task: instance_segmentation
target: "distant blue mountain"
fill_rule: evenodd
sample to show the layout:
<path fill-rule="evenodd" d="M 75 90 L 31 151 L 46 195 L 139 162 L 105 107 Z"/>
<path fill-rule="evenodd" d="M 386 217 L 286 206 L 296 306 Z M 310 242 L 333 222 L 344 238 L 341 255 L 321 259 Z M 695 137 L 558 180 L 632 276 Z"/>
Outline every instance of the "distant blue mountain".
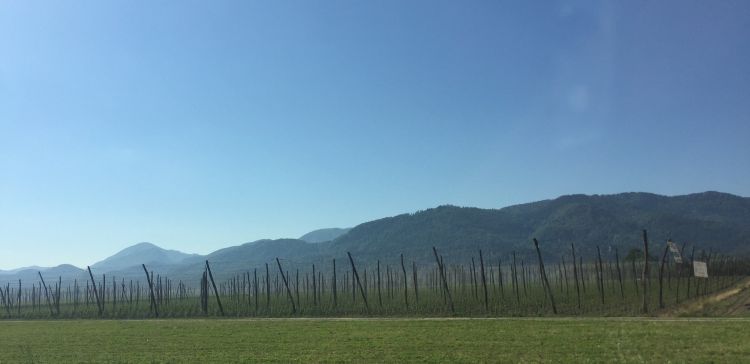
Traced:
<path fill-rule="evenodd" d="M 175 250 L 166 250 L 148 242 L 144 242 L 129 247 L 101 261 L 91 265 L 92 270 L 103 271 L 117 271 L 126 270 L 133 267 L 139 268 L 143 264 L 153 267 L 156 266 L 160 267 L 178 264 L 189 258 L 195 257 L 198 255 L 185 253 Z"/>

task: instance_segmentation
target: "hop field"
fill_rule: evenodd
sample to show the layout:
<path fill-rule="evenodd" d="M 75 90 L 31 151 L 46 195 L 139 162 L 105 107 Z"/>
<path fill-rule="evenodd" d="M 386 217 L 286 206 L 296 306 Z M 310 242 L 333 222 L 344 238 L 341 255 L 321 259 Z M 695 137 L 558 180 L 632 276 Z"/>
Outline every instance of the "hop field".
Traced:
<path fill-rule="evenodd" d="M 636 316 L 656 314 L 731 286 L 750 274 L 750 260 L 702 252 L 697 258 L 694 249 L 682 264 L 671 263 L 664 245 L 660 261 L 622 259 L 615 249 L 615 256 L 603 256 L 600 252 L 586 261 L 575 253 L 575 246 L 562 254 L 560 260 L 545 266 L 538 245 L 534 239 L 539 258 L 531 261 L 516 257 L 515 253 L 508 259 L 486 259 L 481 250 L 468 263 L 450 262 L 433 248 L 435 264 L 418 266 L 401 255 L 398 262 L 358 262 L 348 253 L 345 261 L 331 259 L 331 265 L 286 268 L 277 257 L 275 262 L 221 279 L 214 279 L 214 272 L 222 269 L 207 262 L 199 283 L 176 281 L 159 275 L 143 266 L 144 280 L 128 281 L 103 275 L 96 277 L 89 268 L 89 280 L 82 282 L 45 281 L 40 272 L 39 282 L 7 284 L 0 291 L 0 317 L 8 319 L 91 318 L 126 319 L 220 317 L 444 317 L 616 316 Z M 707 278 L 695 278 L 691 261 L 702 259 L 712 274 Z M 645 247 L 649 243 L 644 230 Z"/>

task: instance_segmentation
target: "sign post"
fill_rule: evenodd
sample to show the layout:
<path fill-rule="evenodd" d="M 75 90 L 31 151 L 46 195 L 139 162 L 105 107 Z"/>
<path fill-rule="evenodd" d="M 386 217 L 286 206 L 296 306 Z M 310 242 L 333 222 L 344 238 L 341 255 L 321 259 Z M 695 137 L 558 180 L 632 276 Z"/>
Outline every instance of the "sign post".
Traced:
<path fill-rule="evenodd" d="M 698 278 L 709 278 L 708 273 L 707 266 L 706 262 L 696 261 L 694 261 L 693 264 L 694 272 L 694 276 Z"/>

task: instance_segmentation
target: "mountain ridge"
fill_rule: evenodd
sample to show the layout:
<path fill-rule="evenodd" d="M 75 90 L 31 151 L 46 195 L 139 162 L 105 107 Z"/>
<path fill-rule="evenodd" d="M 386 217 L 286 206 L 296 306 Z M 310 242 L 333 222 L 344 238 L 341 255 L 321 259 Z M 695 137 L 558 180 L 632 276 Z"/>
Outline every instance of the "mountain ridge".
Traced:
<path fill-rule="evenodd" d="M 193 279 L 199 275 L 205 260 L 209 260 L 219 276 L 261 268 L 267 263 L 276 269 L 274 261 L 277 256 L 285 267 L 307 269 L 310 264 L 329 265 L 332 258 L 343 259 L 349 251 L 361 262 L 396 262 L 401 254 L 417 263 L 433 263 L 431 247 L 435 246 L 448 261 L 457 262 L 472 259 L 480 248 L 492 259 L 505 259 L 514 251 L 520 258 L 535 259 L 530 238 L 539 239 L 545 259 L 556 260 L 569 251 L 572 242 L 581 256 L 590 256 L 599 245 L 609 260 L 616 249 L 622 258 L 629 249 L 642 246 L 641 230 L 647 229 L 652 243 L 661 244 L 669 238 L 705 249 L 729 254 L 750 255 L 750 198 L 712 191 L 687 195 L 665 196 L 650 193 L 632 192 L 608 195 L 592 195 L 574 194 L 495 209 L 442 205 L 434 208 L 382 218 L 362 223 L 329 240 L 312 243 L 299 239 L 265 239 L 219 249 L 206 255 L 189 254 L 160 248 L 150 243 L 140 243 L 125 249 L 91 266 L 97 273 L 114 274 L 119 277 L 140 277 L 143 273 L 141 264 L 146 264 L 149 269 L 174 277 Z M 12 278 L 14 274 L 0 275 L 0 281 Z"/>

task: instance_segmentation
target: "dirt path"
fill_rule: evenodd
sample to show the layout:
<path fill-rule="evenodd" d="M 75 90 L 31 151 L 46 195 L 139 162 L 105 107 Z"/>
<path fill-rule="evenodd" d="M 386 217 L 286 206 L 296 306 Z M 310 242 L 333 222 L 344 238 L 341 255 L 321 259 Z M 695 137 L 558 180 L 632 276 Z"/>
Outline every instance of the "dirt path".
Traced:
<path fill-rule="evenodd" d="M 741 290 L 741 291 L 737 293 L 732 303 L 729 307 L 726 313 L 731 316 L 738 316 L 736 315 L 746 316 L 750 315 L 750 280 L 747 280 Z"/>
<path fill-rule="evenodd" d="M 714 316 L 725 317 L 730 316 L 734 317 L 741 316 L 750 317 L 750 277 L 729 288 L 711 295 L 688 301 L 676 308 L 670 310 L 661 315 L 666 317 L 683 316 Z"/>

